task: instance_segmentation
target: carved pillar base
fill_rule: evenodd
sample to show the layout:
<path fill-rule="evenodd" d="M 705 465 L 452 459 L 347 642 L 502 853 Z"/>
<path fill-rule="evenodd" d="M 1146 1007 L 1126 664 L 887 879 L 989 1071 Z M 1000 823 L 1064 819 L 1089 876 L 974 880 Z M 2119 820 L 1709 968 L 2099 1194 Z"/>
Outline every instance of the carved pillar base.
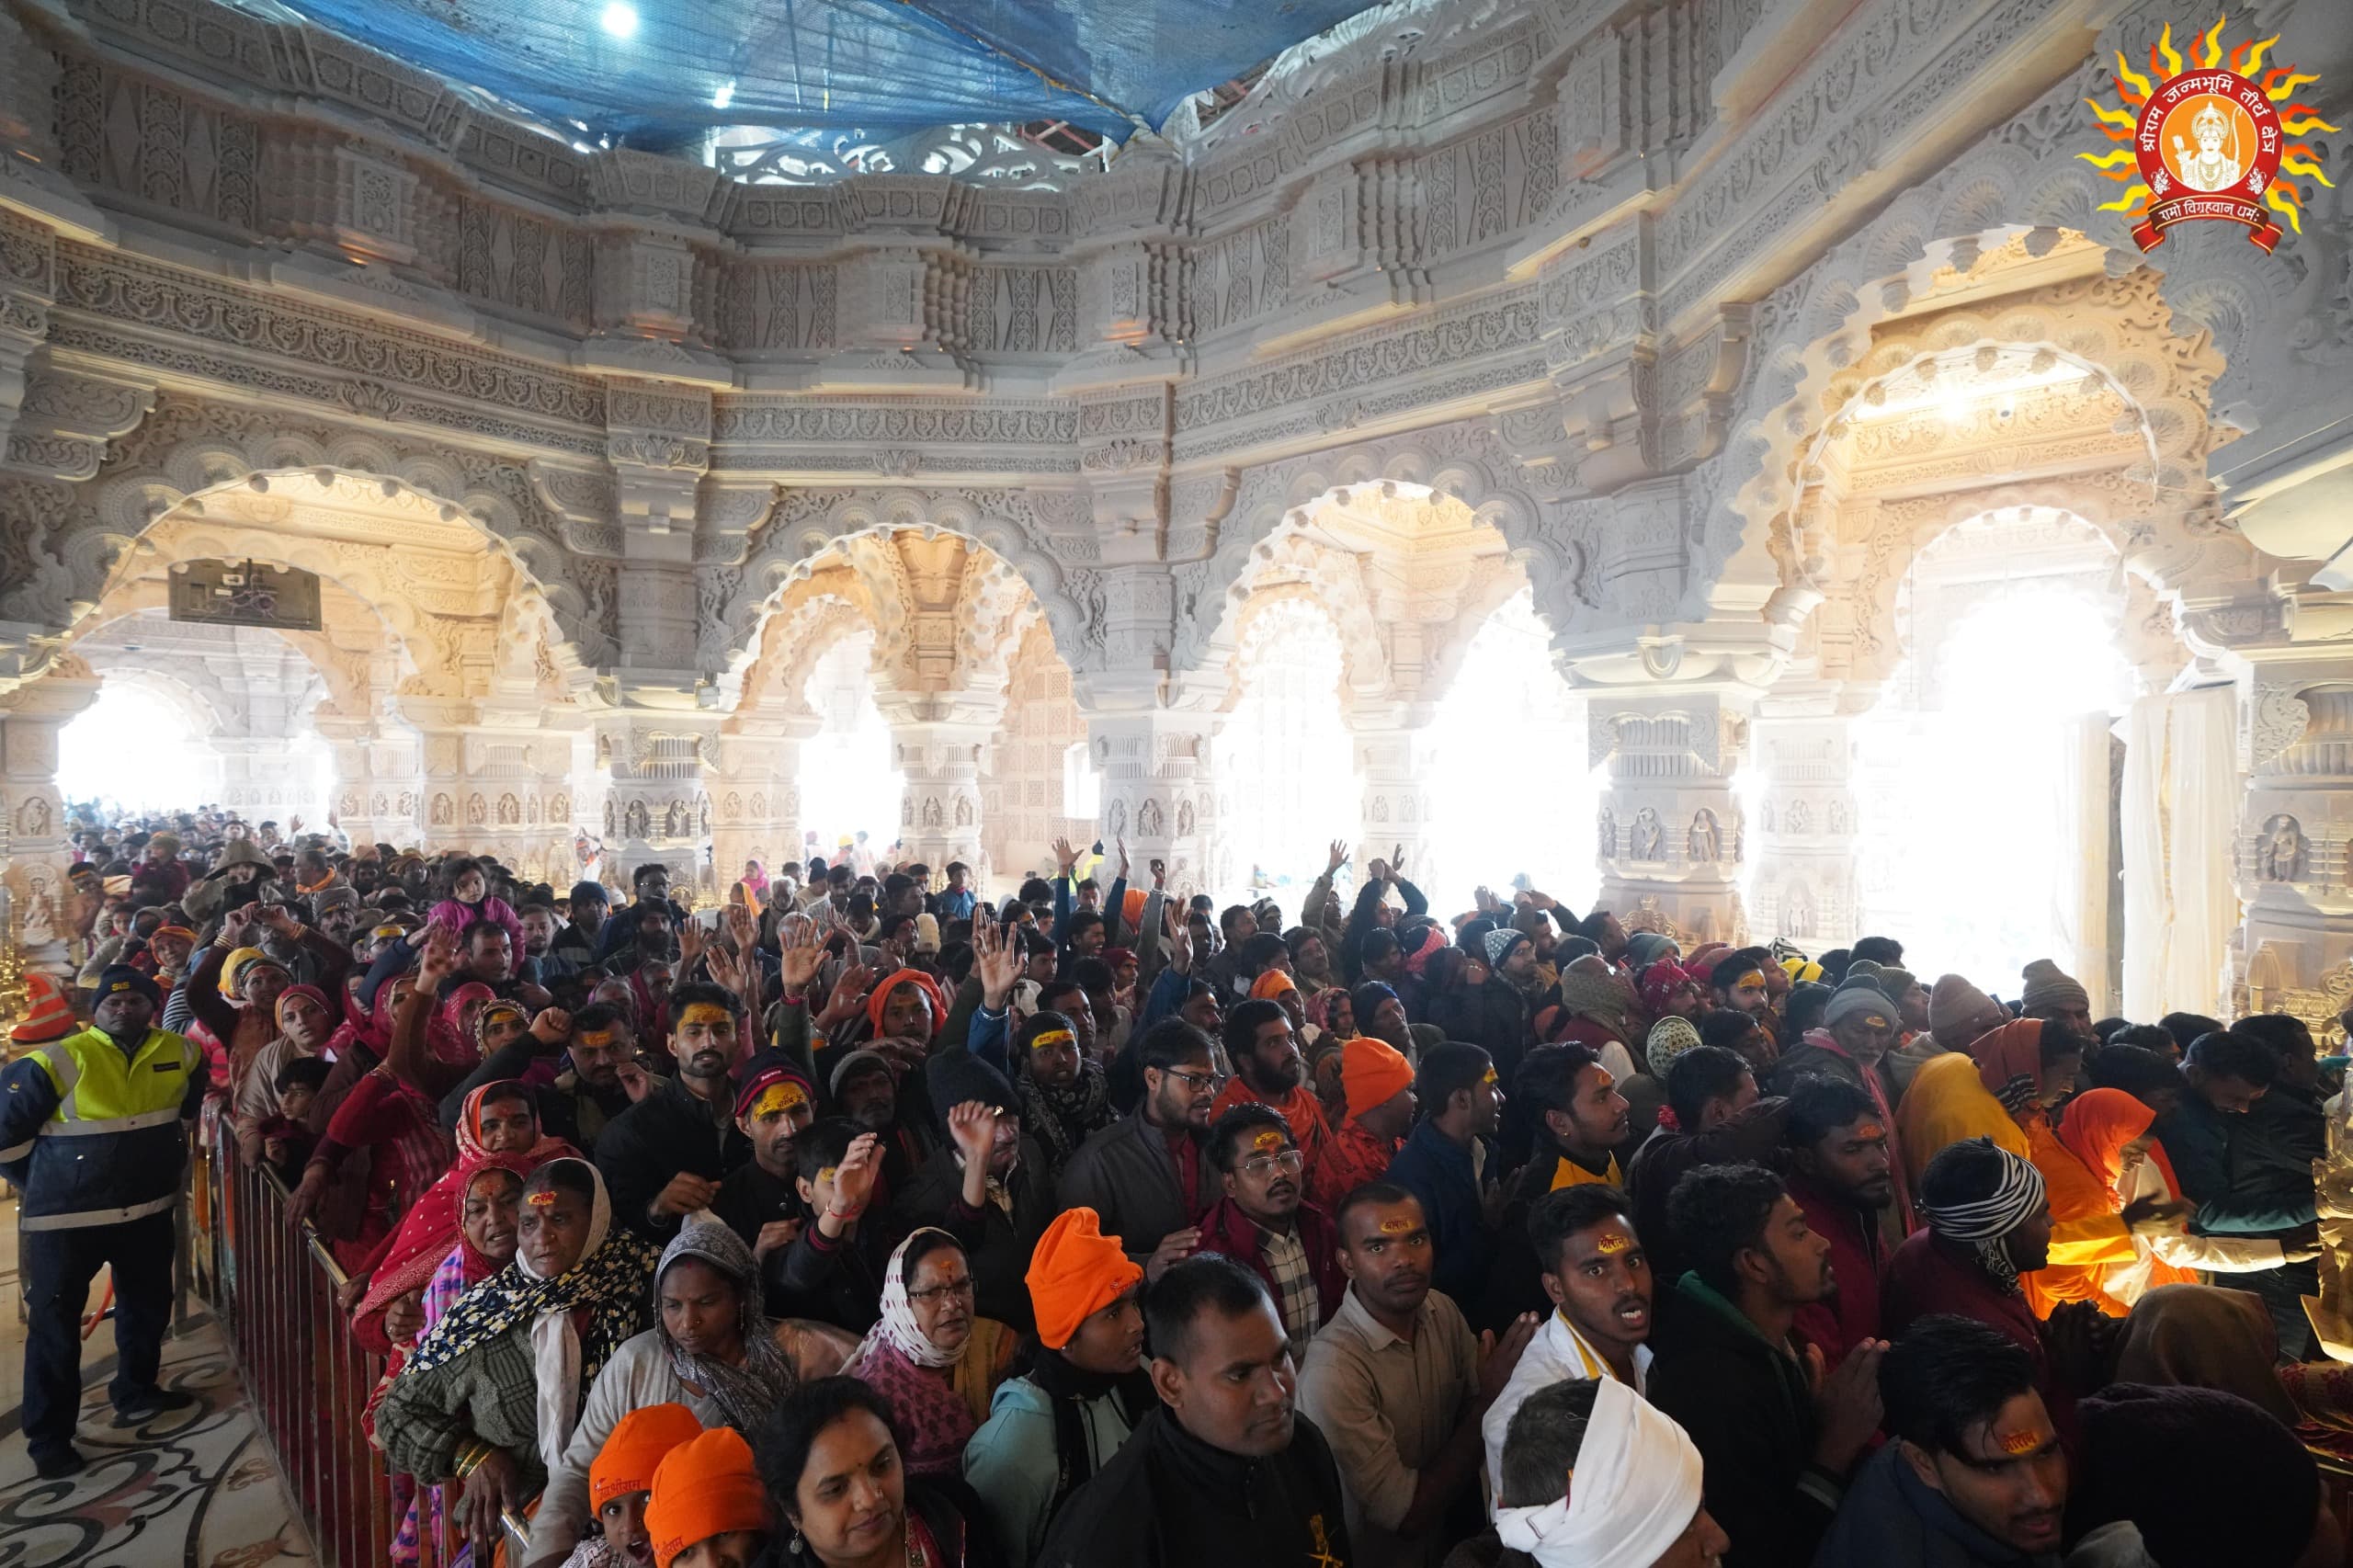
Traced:
<path fill-rule="evenodd" d="M 1629 928 L 1665 928 L 1703 940 L 1737 940 L 1747 930 L 1737 882 L 1743 860 L 1745 825 L 1731 783 L 1745 738 L 1744 702 L 1713 691 L 1591 690 L 1588 712 L 1592 759 L 1608 764 L 1597 843 L 1602 868 L 1601 904 L 1613 910 Z"/>
<path fill-rule="evenodd" d="M 493 855 L 529 881 L 574 880 L 571 844 L 576 814 L 574 783 L 575 740 L 571 731 L 540 728 L 540 716 L 490 703 L 411 702 L 404 710 L 419 731 L 423 844 L 428 852 L 453 848 Z M 396 803 L 392 790 L 371 790 L 370 809 L 378 793 Z"/>
<path fill-rule="evenodd" d="M 330 748 L 334 765 L 333 824 L 346 835 L 354 849 L 371 844 L 390 844 L 399 847 L 417 844 L 424 800 L 421 774 L 421 751 L 416 736 L 404 726 L 389 726 L 372 720 L 317 714 L 313 721 Z"/>
<path fill-rule="evenodd" d="M 65 868 L 70 864 L 63 804 L 56 781 L 59 730 L 95 701 L 100 684 L 80 659 L 67 656 L 55 672 L 0 698 L 0 942 L 13 945 L 22 967 L 64 976 L 72 972 L 67 946 Z M 17 1005 L 18 998 L 0 995 L 0 1016 Z"/>
<path fill-rule="evenodd" d="M 1107 846 L 1124 835 L 1138 881 L 1148 879 L 1151 860 L 1163 859 L 1167 869 L 1166 885 L 1173 895 L 1233 887 L 1236 874 L 1221 845 L 1217 830 L 1210 745 L 1220 716 L 1212 712 L 1155 710 L 1086 714 L 1090 746 L 1101 782 L 1101 834 Z"/>
<path fill-rule="evenodd" d="M 771 878 L 789 872 L 798 878 L 804 857 L 800 822 L 801 798 L 798 784 L 801 742 L 819 728 L 816 717 L 790 720 L 741 720 L 719 739 L 717 778 L 711 788 L 714 802 L 711 848 L 721 898 L 742 875 L 746 859 L 761 859 Z"/>
<path fill-rule="evenodd" d="M 1842 945 L 1859 928 L 1857 839 L 1859 819 L 1854 787 L 1852 719 L 1840 711 L 1836 689 L 1809 684 L 1778 688 L 1759 701 L 1753 725 L 1753 756 L 1765 779 L 1765 794 L 1752 826 L 1756 866 L 1748 910 L 1751 935 L 1759 941 L 1782 937 L 1812 954 Z"/>

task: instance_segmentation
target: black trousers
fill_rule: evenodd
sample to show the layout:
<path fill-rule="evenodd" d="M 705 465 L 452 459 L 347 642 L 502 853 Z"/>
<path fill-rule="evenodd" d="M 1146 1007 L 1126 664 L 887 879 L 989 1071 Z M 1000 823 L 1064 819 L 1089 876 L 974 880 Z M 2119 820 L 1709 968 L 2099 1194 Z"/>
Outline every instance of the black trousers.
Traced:
<path fill-rule="evenodd" d="M 114 1224 L 21 1233 L 21 1260 L 29 1312 L 24 1378 L 23 1422 L 28 1448 L 36 1454 L 67 1446 L 74 1435 L 80 1402 L 80 1317 L 100 1265 L 112 1266 L 118 1370 L 108 1388 L 117 1407 L 130 1406 L 156 1387 L 162 1343 L 169 1324 L 176 1233 L 173 1211 Z"/>

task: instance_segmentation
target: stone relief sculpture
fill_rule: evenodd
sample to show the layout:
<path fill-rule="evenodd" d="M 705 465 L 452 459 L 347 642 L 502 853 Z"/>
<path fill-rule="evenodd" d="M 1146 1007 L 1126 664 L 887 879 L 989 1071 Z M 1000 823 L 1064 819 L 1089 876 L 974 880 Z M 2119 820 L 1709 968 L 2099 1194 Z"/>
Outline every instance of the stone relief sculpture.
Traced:
<path fill-rule="evenodd" d="M 1702 808 L 1696 814 L 1688 834 L 1688 850 L 1689 858 L 1693 863 L 1712 863 L 1720 858 L 1722 844 L 1718 821 L 1711 810 Z"/>
<path fill-rule="evenodd" d="M 20 944 L 27 949 L 45 947 L 57 939 L 58 913 L 49 892 L 49 884 L 46 879 L 35 876 L 28 881 L 26 901 L 18 933 Z"/>
<path fill-rule="evenodd" d="M 449 826 L 454 824 L 455 813 L 454 801 L 447 793 L 437 792 L 433 797 L 430 812 L 430 824 L 435 826 Z"/>
<path fill-rule="evenodd" d="M 1631 856 L 1637 860 L 1654 861 L 1664 859 L 1664 835 L 1663 825 L 1655 810 L 1646 806 L 1638 811 L 1631 831 Z"/>
<path fill-rule="evenodd" d="M 1613 812 L 1607 805 L 1599 810 L 1597 820 L 1597 846 L 1600 857 L 1605 859 L 1615 858 L 1619 852 L 1618 829 Z"/>
<path fill-rule="evenodd" d="M 1195 808 L 1190 801 L 1180 801 L 1178 804 L 1177 820 L 1177 834 L 1179 837 L 1189 836 L 1195 832 L 1196 821 Z"/>
<path fill-rule="evenodd" d="M 1139 835 L 1149 838 L 1158 837 L 1163 835 L 1165 824 L 1164 810 L 1156 799 L 1147 798 L 1139 808 L 1137 822 Z"/>
<path fill-rule="evenodd" d="M 2300 825 L 2293 816 L 2279 812 L 2265 822 L 2257 849 L 2257 873 L 2261 880 L 2280 882 L 2295 881 L 2302 871 L 2305 846 Z"/>
<path fill-rule="evenodd" d="M 650 811 L 643 801 L 632 800 L 627 803 L 622 819 L 625 835 L 630 838 L 642 839 L 650 836 L 651 823 Z"/>
<path fill-rule="evenodd" d="M 665 817 L 665 833 L 667 837 L 676 839 L 687 836 L 688 823 L 687 808 L 683 800 L 672 799 L 667 805 Z"/>
<path fill-rule="evenodd" d="M 34 795 L 28 800 L 18 814 L 18 833 L 28 837 L 46 837 L 50 833 L 52 817 L 48 801 L 43 796 Z"/>

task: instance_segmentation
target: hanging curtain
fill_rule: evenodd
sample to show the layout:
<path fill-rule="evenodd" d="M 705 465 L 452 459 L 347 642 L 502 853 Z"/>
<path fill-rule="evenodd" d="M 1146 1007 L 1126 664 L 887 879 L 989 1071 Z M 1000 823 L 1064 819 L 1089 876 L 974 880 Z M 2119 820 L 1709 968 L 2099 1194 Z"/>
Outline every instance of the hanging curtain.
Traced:
<path fill-rule="evenodd" d="M 2243 789 L 2234 763 L 2235 699 L 2228 687 L 2137 699 L 2122 721 L 2126 751 L 2121 807 L 2124 886 L 2123 1016 L 2150 1022 L 2170 1011 L 2222 1012 L 2225 950 L 2242 914 L 2233 882 L 2234 836 Z"/>

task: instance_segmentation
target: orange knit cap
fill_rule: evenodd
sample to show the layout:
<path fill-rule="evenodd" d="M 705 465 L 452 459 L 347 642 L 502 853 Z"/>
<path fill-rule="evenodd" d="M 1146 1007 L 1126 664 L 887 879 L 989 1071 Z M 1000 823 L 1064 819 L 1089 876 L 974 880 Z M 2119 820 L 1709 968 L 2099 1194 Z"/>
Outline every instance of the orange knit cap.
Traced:
<path fill-rule="evenodd" d="M 1341 1074 L 1347 1117 L 1356 1118 L 1392 1098 L 1399 1091 L 1411 1086 L 1415 1070 L 1405 1057 L 1388 1043 L 1368 1036 L 1347 1040 L 1342 1049 Z"/>
<path fill-rule="evenodd" d="M 1294 977 L 1280 969 L 1270 969 L 1258 975 L 1253 983 L 1250 992 L 1251 999 L 1279 999 L 1283 993 L 1299 989 Z"/>
<path fill-rule="evenodd" d="M 733 1428 L 722 1426 L 705 1431 L 668 1452 L 654 1471 L 644 1520 L 659 1568 L 667 1568 L 689 1548 L 725 1532 L 769 1529 L 770 1517 L 767 1494 L 756 1472 L 753 1453 L 746 1440 Z"/>
<path fill-rule="evenodd" d="M 591 1510 L 599 1510 L 615 1497 L 652 1489 L 654 1473 L 665 1456 L 703 1434 L 702 1425 L 687 1406 L 675 1403 L 662 1403 L 630 1411 L 616 1424 L 590 1466 L 589 1489 Z"/>
<path fill-rule="evenodd" d="M 1025 1278 L 1033 1302 L 1040 1343 L 1059 1350 L 1070 1342 L 1087 1317 L 1118 1299 L 1142 1279 L 1143 1270 L 1122 1251 L 1121 1238 L 1100 1233 L 1098 1214 L 1092 1208 L 1074 1207 L 1056 1215 L 1037 1244 Z"/>

